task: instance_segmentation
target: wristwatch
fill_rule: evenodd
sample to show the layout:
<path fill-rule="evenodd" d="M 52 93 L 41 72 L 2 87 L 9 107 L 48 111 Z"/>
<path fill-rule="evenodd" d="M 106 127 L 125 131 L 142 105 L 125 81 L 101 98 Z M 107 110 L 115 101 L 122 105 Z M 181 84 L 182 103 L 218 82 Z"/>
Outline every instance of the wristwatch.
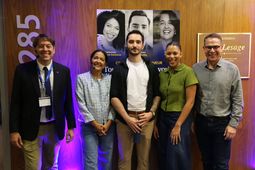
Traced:
<path fill-rule="evenodd" d="M 153 111 L 149 111 L 152 113 L 153 119 L 155 116 L 155 112 Z"/>

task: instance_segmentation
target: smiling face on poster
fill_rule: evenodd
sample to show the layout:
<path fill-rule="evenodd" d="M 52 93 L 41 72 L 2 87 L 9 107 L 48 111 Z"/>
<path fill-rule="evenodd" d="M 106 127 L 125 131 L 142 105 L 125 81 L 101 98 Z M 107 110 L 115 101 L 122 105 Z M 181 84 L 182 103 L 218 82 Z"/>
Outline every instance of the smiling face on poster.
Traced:
<path fill-rule="evenodd" d="M 175 26 L 173 25 L 169 15 L 164 13 L 160 15 L 159 26 L 160 35 L 161 39 L 167 41 L 171 42 L 172 41 L 174 36 L 176 33 Z"/>
<path fill-rule="evenodd" d="M 151 10 L 127 10 L 125 11 L 126 19 L 126 30 L 127 30 L 126 34 L 131 31 L 136 30 L 140 31 L 143 34 L 145 38 L 144 49 L 142 53 L 142 56 L 145 57 L 150 58 L 152 54 L 153 48 L 153 40 L 152 33 L 153 27 L 152 23 L 153 17 L 153 11 Z"/>
<path fill-rule="evenodd" d="M 178 11 L 168 10 L 165 10 L 161 11 L 154 11 L 154 18 L 153 22 L 154 26 L 153 35 L 153 57 L 152 61 L 159 67 L 167 67 L 168 64 L 166 60 L 164 60 L 164 52 L 166 49 L 167 44 L 175 42 L 179 42 L 180 22 L 179 15 Z"/>
<path fill-rule="evenodd" d="M 113 40 L 116 39 L 119 34 L 120 27 L 118 21 L 114 18 L 110 18 L 112 19 L 107 20 L 104 26 L 103 30 L 103 34 L 105 38 L 105 40 L 107 44 L 106 48 L 110 48 L 111 50 L 111 48 L 115 50 L 113 46 Z"/>

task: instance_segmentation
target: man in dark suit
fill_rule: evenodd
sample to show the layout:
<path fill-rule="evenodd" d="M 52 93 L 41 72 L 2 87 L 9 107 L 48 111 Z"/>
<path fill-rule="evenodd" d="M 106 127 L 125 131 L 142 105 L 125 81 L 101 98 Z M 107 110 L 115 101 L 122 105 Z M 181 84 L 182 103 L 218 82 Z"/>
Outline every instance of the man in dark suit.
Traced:
<path fill-rule="evenodd" d="M 72 101 L 72 92 L 71 85 L 70 70 L 66 67 L 53 61 L 52 59 L 55 52 L 55 41 L 51 38 L 43 34 L 41 34 L 34 39 L 33 46 L 37 55 L 37 60 L 18 65 L 15 72 L 13 84 L 10 111 L 10 131 L 11 143 L 15 146 L 22 149 L 24 154 L 26 170 L 53 169 L 57 168 L 57 157 L 61 140 L 65 137 L 65 119 L 67 122 L 68 130 L 66 134 L 66 141 L 68 142 L 72 141 L 74 134 L 73 129 L 76 127 Z"/>

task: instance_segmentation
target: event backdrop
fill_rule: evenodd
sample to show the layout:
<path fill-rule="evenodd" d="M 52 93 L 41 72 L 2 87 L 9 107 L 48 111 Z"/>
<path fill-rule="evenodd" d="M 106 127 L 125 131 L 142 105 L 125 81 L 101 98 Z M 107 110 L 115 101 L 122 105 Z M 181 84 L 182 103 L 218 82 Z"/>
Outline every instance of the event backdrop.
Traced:
<path fill-rule="evenodd" d="M 168 43 L 179 42 L 180 32 L 180 16 L 179 11 L 173 10 L 129 10 L 117 9 L 113 10 L 107 9 L 97 9 L 97 46 L 98 48 L 106 51 L 109 57 L 108 66 L 104 69 L 107 73 L 111 72 L 116 64 L 126 58 L 126 50 L 125 45 L 127 33 L 133 30 L 138 30 L 144 35 L 145 41 L 145 46 L 142 55 L 146 58 L 153 62 L 158 68 L 160 70 L 168 66 L 168 64 L 165 60 L 164 55 L 165 48 Z"/>

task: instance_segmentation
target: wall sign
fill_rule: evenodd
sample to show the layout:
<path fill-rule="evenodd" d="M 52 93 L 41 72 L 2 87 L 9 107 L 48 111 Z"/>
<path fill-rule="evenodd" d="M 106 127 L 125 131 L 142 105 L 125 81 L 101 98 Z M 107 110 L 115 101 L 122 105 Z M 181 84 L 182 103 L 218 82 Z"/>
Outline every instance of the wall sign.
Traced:
<path fill-rule="evenodd" d="M 251 33 L 218 33 L 222 36 L 223 40 L 223 48 L 222 57 L 227 60 L 231 62 L 232 62 L 238 66 L 241 76 L 241 78 L 249 78 L 250 76 L 250 68 L 251 48 Z M 204 51 L 203 53 L 204 37 L 209 33 L 198 33 L 197 42 L 197 62 L 204 60 L 205 60 Z"/>

